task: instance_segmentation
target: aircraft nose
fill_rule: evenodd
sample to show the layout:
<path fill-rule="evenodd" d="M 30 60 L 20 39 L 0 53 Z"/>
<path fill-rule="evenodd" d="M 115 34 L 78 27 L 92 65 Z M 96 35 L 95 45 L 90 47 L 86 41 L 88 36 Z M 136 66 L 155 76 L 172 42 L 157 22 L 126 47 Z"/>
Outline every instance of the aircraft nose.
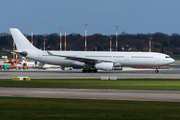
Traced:
<path fill-rule="evenodd" d="M 175 61 L 172 57 L 171 59 L 172 63 L 175 62 Z"/>

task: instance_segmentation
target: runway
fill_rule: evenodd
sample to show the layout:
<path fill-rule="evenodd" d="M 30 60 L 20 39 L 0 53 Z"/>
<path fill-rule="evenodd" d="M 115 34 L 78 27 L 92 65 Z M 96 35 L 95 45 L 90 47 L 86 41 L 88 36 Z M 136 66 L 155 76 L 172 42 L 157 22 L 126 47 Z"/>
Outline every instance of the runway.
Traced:
<path fill-rule="evenodd" d="M 37 70 L 0 70 L 0 79 L 11 79 L 15 77 L 22 76 L 26 76 L 31 78 L 29 79 L 61 79 L 68 78 L 75 79 L 80 78 L 78 79 L 91 78 L 99 78 L 102 76 L 115 76 L 119 79 L 128 78 L 164 78 L 175 79 L 180 78 L 180 69 L 178 68 L 164 69 L 160 69 L 158 73 L 153 72 L 156 70 L 152 69 L 139 69 L 125 68 L 124 70 L 120 71 L 98 71 L 98 73 L 82 73 L 82 71 L 81 70 L 63 71 L 59 69 L 41 70 L 35 69 Z"/>
<path fill-rule="evenodd" d="M 176 91 L 164 90 L 166 91 L 160 90 L 118 90 L 112 89 L 114 90 L 106 89 L 74 89 L 50 88 L 5 88 L 1 87 L 0 90 L 0 96 L 13 97 L 29 97 L 48 98 L 58 98 L 77 99 L 84 99 L 103 100 L 122 100 L 141 101 L 155 101 L 174 102 L 180 102 L 180 91 Z"/>

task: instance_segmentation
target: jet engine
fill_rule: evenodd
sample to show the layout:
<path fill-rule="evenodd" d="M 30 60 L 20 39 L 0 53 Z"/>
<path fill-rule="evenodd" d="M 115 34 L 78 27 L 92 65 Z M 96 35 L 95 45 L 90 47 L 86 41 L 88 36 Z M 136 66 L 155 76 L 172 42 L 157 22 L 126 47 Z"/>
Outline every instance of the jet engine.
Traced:
<path fill-rule="evenodd" d="M 97 63 L 95 66 L 96 69 L 105 70 L 122 70 L 122 67 L 117 66 L 119 67 L 117 67 L 113 64 L 115 63 L 103 62 L 101 63 Z"/>

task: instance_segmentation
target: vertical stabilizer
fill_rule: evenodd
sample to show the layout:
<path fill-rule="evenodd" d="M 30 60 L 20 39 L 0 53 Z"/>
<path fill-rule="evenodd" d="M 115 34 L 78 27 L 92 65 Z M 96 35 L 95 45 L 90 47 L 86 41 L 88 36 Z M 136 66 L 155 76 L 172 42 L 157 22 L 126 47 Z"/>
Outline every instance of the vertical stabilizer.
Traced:
<path fill-rule="evenodd" d="M 25 36 L 16 28 L 10 28 L 10 31 L 14 40 L 17 47 L 18 51 L 24 51 L 28 49 L 29 51 L 29 49 L 32 50 L 37 50 L 37 48 L 33 46 Z"/>

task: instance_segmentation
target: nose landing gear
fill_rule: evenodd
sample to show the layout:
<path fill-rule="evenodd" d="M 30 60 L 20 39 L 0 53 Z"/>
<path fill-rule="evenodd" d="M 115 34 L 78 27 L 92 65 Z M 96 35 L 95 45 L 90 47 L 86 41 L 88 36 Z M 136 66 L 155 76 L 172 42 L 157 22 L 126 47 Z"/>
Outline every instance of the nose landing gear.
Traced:
<path fill-rule="evenodd" d="M 160 70 L 155 70 L 155 73 L 158 73 L 159 71 Z"/>
<path fill-rule="evenodd" d="M 158 73 L 159 72 L 158 68 L 160 67 L 156 67 L 155 73 Z"/>

